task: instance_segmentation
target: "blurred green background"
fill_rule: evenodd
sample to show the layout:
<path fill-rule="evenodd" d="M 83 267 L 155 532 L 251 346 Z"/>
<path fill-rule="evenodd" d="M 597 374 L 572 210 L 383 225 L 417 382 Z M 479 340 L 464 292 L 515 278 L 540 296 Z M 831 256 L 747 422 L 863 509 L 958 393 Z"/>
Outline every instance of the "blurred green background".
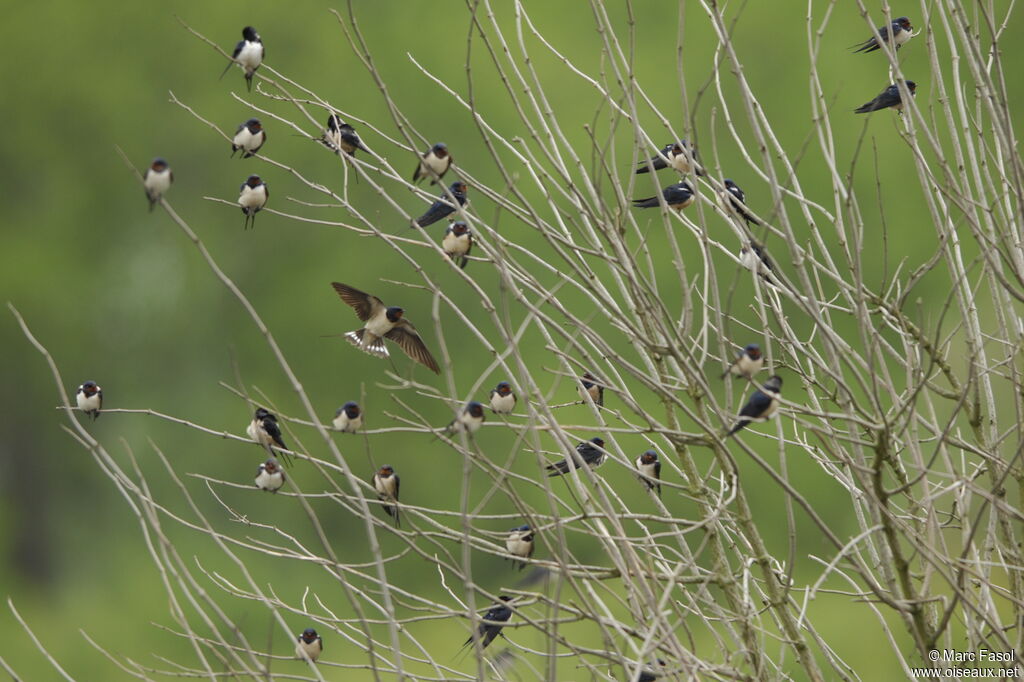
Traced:
<path fill-rule="evenodd" d="M 179 25 L 176 15 L 229 51 L 246 23 L 258 28 L 267 46 L 267 63 L 338 106 L 396 136 L 383 99 L 348 45 L 328 5 L 267 3 L 122 3 L 99 0 L 93 3 L 44 2 L 9 5 L 0 32 L 8 57 L 0 62 L 5 92 L 0 107 L 7 134 L 0 136 L 5 262 L 2 290 L 57 359 L 68 392 L 88 378 L 102 385 L 108 407 L 148 408 L 242 435 L 251 410 L 217 383 L 234 381 L 233 358 L 246 385 L 262 388 L 282 412 L 303 417 L 299 403 L 252 322 L 162 210 L 148 213 L 142 190 L 114 150 L 119 145 L 141 170 L 156 156 L 166 156 L 177 178 L 168 198 L 261 313 L 325 421 L 345 400 L 365 398 L 371 426 L 387 426 L 383 411 L 397 409 L 378 385 L 386 366 L 325 335 L 352 329 L 356 320 L 327 286 L 337 279 L 401 303 L 413 321 L 428 320 L 430 296 L 380 282 L 381 277 L 417 281 L 414 273 L 385 245 L 336 228 L 300 223 L 262 212 L 253 231 L 244 232 L 238 208 L 203 200 L 204 195 L 235 201 L 240 182 L 255 171 L 271 186 L 271 208 L 327 220 L 351 220 L 337 208 L 307 208 L 287 200 L 325 201 L 285 172 L 256 160 L 231 159 L 229 144 L 168 99 L 168 90 L 228 133 L 253 113 L 229 94 L 249 98 L 238 69 L 217 81 L 225 61 Z M 58 395 L 43 361 L 5 313 L 0 329 L 6 351 L 0 512 L 0 587 L 63 666 L 80 679 L 119 679 L 123 674 L 81 637 L 79 629 L 114 652 L 160 668 L 156 655 L 193 663 L 187 643 L 158 626 L 172 626 L 165 594 L 129 506 L 84 450 L 62 431 Z M 845 172 L 867 125 L 863 159 L 852 185 L 866 206 L 870 244 L 883 238 L 877 202 L 885 208 L 887 253 L 865 263 L 867 279 L 877 283 L 905 257 L 911 268 L 926 258 L 935 235 L 924 211 L 911 160 L 888 112 L 865 119 L 848 113 L 889 84 L 883 55 L 851 55 L 845 48 L 870 34 L 852 4 L 835 8 L 818 65 L 832 109 L 840 167 Z M 427 139 L 447 142 L 458 164 L 487 184 L 501 181 L 468 114 L 416 70 L 406 53 L 465 95 L 468 15 L 464 2 L 444 1 L 354 3 L 360 24 L 393 98 Z M 805 4 L 748 2 L 735 28 L 735 48 L 776 133 L 794 158 L 812 130 L 808 88 Z M 247 484 L 261 457 L 255 446 L 216 439 L 148 416 L 113 414 L 88 427 L 126 468 L 131 447 L 159 500 L 187 514 L 149 441 L 161 448 L 181 476 L 194 472 Z M 683 128 L 676 48 L 679 34 L 689 103 L 710 76 L 716 41 L 699 4 L 636 3 L 634 73 L 663 115 Z M 458 456 L 420 434 L 391 434 L 373 439 L 369 454 L 361 438 L 336 439 L 357 473 L 388 461 L 403 475 L 403 498 L 413 504 L 457 510 Z M 821 633 L 865 680 L 896 674 L 894 659 L 868 608 L 824 594 L 810 609 Z M 591 158 L 584 125 L 609 135 L 594 92 L 531 39 L 536 68 L 556 113 L 583 158 Z M 525 3 L 539 30 L 588 74 L 607 68 L 589 6 L 579 3 Z M 757 211 L 770 193 L 724 133 L 721 108 L 708 92 L 696 113 L 698 140 L 742 187 Z M 262 115 L 268 136 L 264 153 L 337 190 L 342 182 L 336 158 Z M 297 601 L 307 584 L 342 614 L 349 608 L 340 590 L 319 571 L 242 554 L 284 599 Z M 826 475 L 807 461 L 790 462 L 790 478 L 842 538 L 856 532 L 846 499 Z M 474 95 L 491 124 L 507 136 L 528 137 L 479 43 L 474 44 Z M 312 530 L 292 499 L 230 489 L 217 491 L 239 512 L 312 540 Z M 744 461 L 745 487 L 774 555 L 787 552 L 781 491 Z M 4 606 L 0 611 L 0 655 L 27 680 L 57 679 Z M 367 560 L 362 523 L 324 502 L 320 516 L 343 561 Z M 419 558 L 408 557 L 388 567 L 395 585 L 444 601 L 435 571 Z M 386 232 L 401 232 L 407 223 L 366 184 L 348 184 L 349 201 Z M 171 526 L 186 565 L 236 574 L 207 538 Z M 446 341 L 468 368 L 454 379 L 462 400 L 490 358 L 466 341 L 450 315 Z M 426 267 L 474 320 L 488 324 L 476 298 L 433 253 L 420 249 Z M 443 660 L 467 637 L 462 620 L 421 623 L 415 634 Z M 262 606 L 218 595 L 253 643 L 263 646 L 270 620 Z M 902 51 L 904 71 L 918 82 L 918 105 L 933 105 L 927 56 L 921 39 Z M 806 194 L 831 207 L 832 187 L 813 144 L 799 170 Z M 798 580 L 814 579 L 818 566 L 800 557 L 832 554 L 804 517 L 799 517 Z M 233 523 L 198 480 L 186 484 L 223 531 L 273 541 L 274 536 Z M 368 146 L 411 175 L 415 158 L 356 126 Z M 507 563 L 485 555 L 475 565 L 489 590 L 511 584 Z M 645 511 L 655 510 L 623 469 L 609 466 L 603 472 Z M 626 182 L 635 143 L 624 124 L 610 140 Z M 509 433 L 489 428 L 479 437 L 482 449 L 504 459 L 514 442 Z M 442 403 L 402 395 L 437 425 L 451 418 Z M 339 638 L 327 635 L 327 658 L 352 663 L 364 659 Z M 418 215 L 427 203 L 395 185 L 394 198 L 409 214 Z M 640 121 L 659 144 L 670 139 L 652 112 L 643 110 Z M 494 272 L 474 262 L 467 271 L 489 291 L 498 285 Z M 728 70 L 721 75 L 742 133 L 747 129 Z M 299 467 L 292 474 L 308 492 L 322 486 L 313 471 Z M 576 555 L 588 563 L 608 564 L 582 536 Z M 293 107 L 253 95 L 257 105 L 294 119 Z M 494 205 L 470 192 L 477 217 L 494 220 Z M 573 385 L 550 376 L 551 395 L 573 400 Z M 528 646 L 545 647 L 535 632 L 520 628 L 511 635 Z M 925 305 L 944 300 L 943 286 L 921 286 Z M 709 656 L 716 644 L 696 630 L 696 653 Z M 368 672 L 323 669 L 328 679 L 354 679 Z M 589 676 L 569 660 L 560 669 L 565 680 Z M 501 231 L 515 240 L 519 226 L 502 213 Z M 415 377 L 445 390 L 445 382 L 418 368 Z M 608 8 L 625 36 L 626 12 L 617 6 Z M 511 514 L 512 504 L 497 498 L 487 511 Z M 554 365 L 539 344 L 531 355 L 547 368 Z M 514 34 L 509 8 L 499 7 L 499 21 Z M 708 229 L 727 234 L 720 220 L 707 211 Z M 582 406 L 566 418 L 579 424 L 591 418 Z M 287 655 L 291 647 L 277 631 L 274 651 Z M 297 663 L 275 663 L 275 671 L 303 671 Z M 649 179 L 639 180 L 635 196 L 650 195 Z M 385 536 L 385 552 L 398 552 L 402 543 Z M 532 454 L 516 470 L 536 474 Z M 323 450 L 312 433 L 301 434 L 306 445 Z M 1007 34 L 1020 34 L 1017 16 Z"/>

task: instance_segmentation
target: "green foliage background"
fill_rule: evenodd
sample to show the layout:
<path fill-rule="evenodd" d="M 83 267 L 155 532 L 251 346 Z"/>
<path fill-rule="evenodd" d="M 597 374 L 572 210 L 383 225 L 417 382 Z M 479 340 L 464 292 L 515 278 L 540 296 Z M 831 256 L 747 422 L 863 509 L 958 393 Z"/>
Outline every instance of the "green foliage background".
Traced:
<path fill-rule="evenodd" d="M 147 213 L 143 192 L 114 150 L 119 145 L 141 169 L 158 155 L 168 158 L 177 179 L 168 198 L 257 307 L 326 420 L 339 404 L 362 394 L 373 426 L 384 426 L 394 405 L 379 384 L 385 366 L 324 335 L 350 330 L 356 321 L 327 286 L 332 279 L 344 281 L 401 302 L 414 320 L 428 320 L 430 297 L 378 281 L 381 277 L 417 281 L 387 246 L 342 230 L 260 214 L 254 231 L 244 232 L 238 209 L 202 199 L 208 195 L 233 201 L 245 176 L 258 171 L 271 186 L 273 209 L 331 220 L 348 219 L 339 209 L 301 207 L 286 200 L 324 201 L 286 173 L 258 161 L 229 159 L 229 144 L 168 100 L 168 90 L 228 132 L 252 114 L 229 93 L 248 98 L 238 70 L 217 81 L 224 60 L 178 25 L 176 15 L 229 50 L 247 22 L 257 26 L 267 45 L 267 63 L 339 106 L 395 135 L 384 101 L 346 42 L 328 4 L 98 2 L 41 2 L 10 5 L 0 26 L 3 135 L 0 140 L 5 263 L 0 273 L 5 298 L 16 305 L 61 366 L 68 392 L 90 377 L 102 384 L 108 407 L 150 408 L 234 433 L 243 433 L 250 411 L 217 382 L 233 382 L 232 355 L 246 383 L 259 386 L 285 414 L 300 415 L 298 402 L 253 324 L 163 212 Z M 168 633 L 167 599 L 126 502 L 60 426 L 64 418 L 45 364 L 7 316 L 0 326 L 6 359 L 3 397 L 7 428 L 0 455 L 0 586 L 60 662 L 78 679 L 117 679 L 122 675 L 78 634 L 79 627 L 112 651 L 161 668 L 152 654 L 192 661 L 187 642 Z M 871 210 L 865 270 L 879 285 L 904 258 L 912 269 L 926 258 L 935 233 L 923 207 L 911 159 L 888 112 L 865 118 L 848 113 L 889 84 L 883 55 L 851 55 L 845 48 L 870 33 L 851 2 L 835 8 L 818 65 L 833 107 L 838 157 L 847 165 L 862 148 L 852 187 Z M 393 98 L 429 140 L 447 141 L 460 167 L 500 188 L 500 179 L 467 113 L 416 70 L 407 53 L 465 95 L 469 18 L 464 2 L 355 2 L 357 16 Z M 233 523 L 190 472 L 247 483 L 261 458 L 258 450 L 141 415 L 107 415 L 88 428 L 120 459 L 132 448 L 159 499 L 184 514 L 180 497 L 150 445 L 157 444 L 222 531 L 272 539 Z M 766 112 L 793 158 L 811 134 L 804 3 L 749 2 L 735 26 L 735 48 Z M 690 105 L 710 75 L 716 42 L 699 4 L 635 3 L 634 73 L 664 115 L 682 128 L 677 35 Z M 584 158 L 594 158 L 584 126 L 592 126 L 627 183 L 637 148 L 628 125 L 611 131 L 596 94 L 532 39 L 526 40 L 555 112 Z M 458 457 L 419 433 L 374 438 L 369 455 L 397 466 L 403 476 L 403 499 L 425 506 L 457 509 Z M 895 674 L 894 660 L 867 608 L 823 594 L 811 608 L 822 634 L 865 680 Z M 537 28 L 572 61 L 594 76 L 606 66 L 589 4 L 526 2 Z M 709 91 L 697 107 L 697 136 L 705 153 L 718 142 L 712 161 L 744 187 L 756 210 L 770 194 L 725 135 L 720 108 Z M 269 135 L 265 153 L 336 189 L 342 180 L 336 158 L 263 116 Z M 470 54 L 476 100 L 491 124 L 508 136 L 528 137 L 478 41 Z M 810 462 L 793 461 L 790 478 L 844 538 L 856 527 L 836 486 Z M 774 555 L 787 555 L 782 494 L 762 473 L 743 462 L 746 488 Z M 296 601 L 307 584 L 342 613 L 347 607 L 338 587 L 315 569 L 300 570 L 245 554 L 283 597 Z M 221 489 L 225 501 L 256 522 L 277 523 L 311 540 L 312 533 L 293 499 Z M 6 608 L 0 608 L 0 654 L 26 679 L 56 679 Z M 366 560 L 362 524 L 325 503 L 320 516 L 345 561 Z M 452 320 L 445 341 L 466 368 L 455 380 L 463 399 L 488 359 Z M 388 568 L 396 584 L 444 600 L 434 569 L 409 556 Z M 234 576 L 232 567 L 198 534 L 171 527 L 187 563 Z M 349 199 L 386 231 L 405 231 L 406 219 L 386 206 L 367 184 L 349 184 Z M 463 620 L 425 622 L 415 633 L 443 660 L 467 636 Z M 922 37 L 901 52 L 904 71 L 918 82 L 918 106 L 935 106 Z M 813 140 L 798 169 L 807 194 L 831 207 L 831 187 Z M 812 580 L 818 568 L 806 555 L 832 555 L 805 519 L 798 518 L 797 581 Z M 423 264 L 474 319 L 484 319 L 477 299 L 425 248 Z M 259 605 L 231 600 L 229 608 L 253 643 L 265 643 L 269 617 Z M 477 194 L 471 210 L 529 245 L 541 242 Z M 507 564 L 484 555 L 474 564 L 482 583 L 495 590 L 512 582 Z M 360 128 L 365 143 L 411 173 L 415 158 Z M 946 299 L 946 283 L 936 274 L 918 292 L 927 316 Z M 480 435 L 481 447 L 504 457 L 512 446 L 511 434 L 491 428 Z M 347 438 L 342 451 L 357 470 L 371 468 L 363 439 Z M 338 637 L 327 637 L 328 659 L 358 663 L 363 658 Z M 404 395 L 437 425 L 451 418 L 445 405 Z M 740 131 L 747 130 L 731 76 L 723 69 L 723 82 Z M 299 465 L 292 474 L 308 492 L 320 485 L 314 472 Z M 395 198 L 414 216 L 426 202 L 396 188 Z M 498 278 L 485 267 L 470 264 L 472 275 L 493 292 Z M 572 400 L 572 385 L 551 375 L 551 397 Z M 640 121 L 658 141 L 670 138 L 647 110 Z M 592 564 L 607 563 L 581 536 L 578 556 Z M 293 107 L 253 96 L 259 105 L 292 118 Z M 604 470 L 624 490 L 636 485 L 625 470 Z M 543 650 L 535 632 L 518 628 L 511 637 Z M 699 630 L 693 634 L 698 655 L 717 645 Z M 494 9 L 511 35 L 513 14 L 503 3 Z M 524 454 L 516 470 L 536 476 L 534 456 Z M 559 669 L 564 680 L 583 676 L 570 659 Z M 553 363 L 539 343 L 532 354 L 539 366 Z M 521 169 L 513 167 L 529 196 L 538 194 Z M 625 7 L 608 7 L 626 33 Z M 487 511 L 507 514 L 513 507 L 498 499 Z M 275 652 L 288 653 L 283 633 L 275 632 Z M 634 197 L 651 191 L 647 178 L 637 181 Z M 666 287 L 669 308 L 678 309 L 679 294 Z M 1020 48 L 1011 44 L 1003 60 L 1012 64 Z M 394 538 L 385 538 L 386 552 L 402 549 Z M 416 378 L 445 385 L 420 369 Z M 1021 35 L 1019 16 L 1007 35 Z M 589 419 L 582 407 L 569 419 Z"/>

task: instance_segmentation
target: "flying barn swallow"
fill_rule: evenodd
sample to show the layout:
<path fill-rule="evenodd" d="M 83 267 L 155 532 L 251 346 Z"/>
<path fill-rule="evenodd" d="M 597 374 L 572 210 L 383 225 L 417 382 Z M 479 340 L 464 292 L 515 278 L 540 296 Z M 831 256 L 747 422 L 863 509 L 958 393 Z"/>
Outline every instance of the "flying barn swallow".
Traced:
<path fill-rule="evenodd" d="M 145 172 L 143 178 L 146 195 L 150 203 L 150 212 L 161 199 L 164 193 L 168 191 L 173 181 L 173 174 L 167 162 L 162 158 L 156 158 Z"/>
<path fill-rule="evenodd" d="M 888 108 L 893 108 L 902 113 L 903 104 L 897 84 L 892 84 L 872 100 L 862 105 L 853 111 L 856 113 L 868 113 Z M 908 90 L 913 97 L 916 93 L 916 83 L 908 80 L 905 82 Z"/>
<path fill-rule="evenodd" d="M 333 287 L 343 302 L 353 308 L 358 316 L 365 324 L 363 328 L 348 332 L 344 335 L 347 340 L 361 350 L 376 357 L 385 358 L 389 357 L 389 352 L 384 343 L 385 338 L 392 340 L 400 346 L 407 356 L 436 373 L 440 374 L 439 366 L 419 335 L 412 323 L 403 317 L 404 311 L 401 307 L 386 307 L 379 298 L 337 282 L 332 282 Z"/>
<path fill-rule="evenodd" d="M 251 118 L 240 124 L 232 141 L 232 158 L 240 149 L 243 153 L 240 158 L 250 158 L 262 147 L 268 137 L 263 129 L 260 121 L 255 118 Z"/>
<path fill-rule="evenodd" d="M 417 183 L 427 177 L 431 177 L 431 185 L 437 184 L 438 179 L 442 178 L 448 170 L 452 162 L 452 158 L 445 143 L 439 142 L 434 145 L 426 152 L 422 154 L 422 158 L 415 170 L 412 179 L 412 183 Z M 431 170 L 436 176 L 435 178 L 431 174 Z"/>
<path fill-rule="evenodd" d="M 338 408 L 332 423 L 335 430 L 348 433 L 356 433 L 363 425 L 363 414 L 358 404 L 354 402 L 350 401 Z"/>
<path fill-rule="evenodd" d="M 698 164 L 699 160 L 696 152 L 685 139 L 667 145 L 660 149 L 658 155 L 646 162 L 642 162 L 635 172 L 639 174 L 649 173 L 652 169 L 656 171 L 671 167 L 681 173 L 688 173 L 696 169 L 696 174 L 701 177 L 704 173 Z"/>
<path fill-rule="evenodd" d="M 512 389 L 511 385 L 506 381 L 501 381 L 497 385 L 490 393 L 490 403 L 492 411 L 498 414 L 507 414 L 512 412 L 516 403 L 516 396 Z"/>
<path fill-rule="evenodd" d="M 531 558 L 534 550 L 534 532 L 529 525 L 524 525 L 511 529 L 506 539 L 506 549 L 511 555 L 525 559 Z M 527 564 L 527 562 L 513 560 L 513 562 L 521 571 Z"/>
<path fill-rule="evenodd" d="M 758 344 L 748 344 L 740 353 L 722 376 L 724 380 L 730 373 L 738 377 L 750 378 L 762 369 L 764 362 L 764 358 Z"/>
<path fill-rule="evenodd" d="M 670 209 L 681 210 L 689 206 L 694 202 L 695 196 L 689 184 L 685 182 L 680 182 L 664 188 L 661 195 Z M 637 199 L 633 200 L 633 208 L 650 208 L 660 206 L 658 195 L 645 199 Z"/>
<path fill-rule="evenodd" d="M 602 464 L 606 456 L 604 449 L 605 442 L 599 437 L 595 437 L 588 441 L 581 442 L 577 445 L 574 453 L 571 457 L 546 466 L 550 477 L 567 474 L 570 469 L 579 469 L 581 461 L 592 469 L 595 469 Z"/>
<path fill-rule="evenodd" d="M 483 405 L 476 401 L 469 401 L 455 419 L 448 425 L 446 432 L 450 434 L 465 432 L 472 434 L 478 431 L 485 421 L 485 415 Z"/>
<path fill-rule="evenodd" d="M 283 486 L 286 478 L 285 472 L 280 466 L 275 458 L 271 457 L 259 466 L 255 480 L 255 485 L 259 489 L 275 493 Z"/>
<path fill-rule="evenodd" d="M 661 464 L 656 451 L 652 450 L 647 450 L 638 457 L 635 462 L 637 469 L 640 474 L 640 480 L 645 485 L 648 490 L 655 490 L 660 498 L 661 495 L 660 474 L 661 468 Z"/>
<path fill-rule="evenodd" d="M 441 193 L 424 214 L 415 220 L 414 227 L 426 227 L 456 212 L 456 207 L 450 203 L 449 194 L 456 199 L 459 206 L 464 206 L 467 202 L 467 194 L 468 186 L 463 181 L 454 181 L 446 191 Z"/>
<path fill-rule="evenodd" d="M 494 606 L 487 611 L 482 618 L 483 622 L 479 624 L 477 632 L 470 636 L 463 645 L 463 649 L 472 644 L 475 638 L 480 641 L 481 649 L 485 649 L 499 634 L 512 615 L 512 609 L 505 604 L 512 601 L 512 597 L 502 595 L 499 598 L 502 603 Z"/>
<path fill-rule="evenodd" d="M 400 480 L 398 476 L 390 465 L 383 465 L 373 476 L 372 483 L 380 501 L 397 503 L 399 499 Z M 386 514 L 393 518 L 396 528 L 400 526 L 399 512 L 396 504 L 386 504 L 382 506 Z"/>
<path fill-rule="evenodd" d="M 603 396 L 604 388 L 596 377 L 590 371 L 586 372 L 578 379 L 579 384 L 576 389 L 585 403 L 587 396 L 597 405 L 603 407 Z"/>
<path fill-rule="evenodd" d="M 311 628 L 307 628 L 297 637 L 296 652 L 296 658 L 303 660 L 307 659 L 312 662 L 316 661 L 322 653 L 323 649 L 322 637 L 318 635 L 315 629 Z"/>
<path fill-rule="evenodd" d="M 907 17 L 900 17 L 893 20 L 889 26 L 882 26 L 877 29 L 883 43 L 894 43 L 897 50 L 913 36 L 911 23 Z M 857 53 L 868 53 L 880 49 L 880 42 L 873 36 L 862 42 L 850 47 Z M 893 38 L 890 40 L 890 33 Z"/>
<path fill-rule="evenodd" d="M 252 90 L 252 79 L 255 72 L 260 66 L 265 55 L 265 48 L 259 35 L 253 27 L 247 26 L 242 30 L 243 40 L 238 42 L 232 54 L 232 60 L 225 69 L 220 78 L 224 76 L 234 63 L 238 63 L 243 67 L 248 91 Z"/>
<path fill-rule="evenodd" d="M 245 217 L 244 228 L 254 227 L 255 214 L 264 208 L 269 197 L 269 188 L 258 175 L 250 175 L 240 187 L 240 194 L 238 202 Z"/>
<path fill-rule="evenodd" d="M 342 152 L 354 158 L 356 149 L 369 153 L 369 149 L 363 144 L 351 125 L 343 122 L 337 114 L 333 113 L 328 116 L 326 129 L 321 140 L 326 146 L 336 152 Z"/>
<path fill-rule="evenodd" d="M 455 221 L 446 229 L 441 245 L 447 256 L 458 264 L 460 268 L 465 269 L 472 248 L 473 240 L 472 232 L 464 221 Z"/>
<path fill-rule="evenodd" d="M 741 216 L 747 224 L 758 222 L 746 209 L 745 198 L 745 192 L 732 180 L 727 178 L 722 181 L 726 191 L 719 193 L 718 200 L 719 204 L 727 214 L 733 214 Z"/>
<path fill-rule="evenodd" d="M 728 436 L 733 435 L 754 421 L 767 421 L 778 408 L 782 379 L 776 375 L 772 375 L 762 387 L 754 392 L 741 410 L 737 424 L 728 432 Z"/>
<path fill-rule="evenodd" d="M 273 446 L 287 451 L 287 447 L 284 443 L 276 415 L 263 408 L 257 408 L 253 419 L 247 427 L 246 432 L 250 439 L 272 451 Z"/>
<path fill-rule="evenodd" d="M 102 389 L 93 381 L 86 381 L 76 389 L 76 402 L 79 409 L 87 416 L 91 417 L 94 421 L 99 417 L 102 406 Z"/>

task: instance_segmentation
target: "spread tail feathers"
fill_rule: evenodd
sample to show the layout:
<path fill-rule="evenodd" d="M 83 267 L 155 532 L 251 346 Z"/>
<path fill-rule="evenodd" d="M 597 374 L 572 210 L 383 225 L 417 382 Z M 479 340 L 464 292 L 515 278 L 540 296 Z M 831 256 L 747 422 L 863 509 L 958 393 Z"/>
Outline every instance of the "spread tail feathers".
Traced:
<path fill-rule="evenodd" d="M 363 329 L 348 332 L 344 335 L 347 340 L 355 346 L 367 353 L 380 358 L 385 358 L 389 357 L 389 353 L 384 343 L 384 339 L 373 335 L 366 335 L 366 331 L 364 327 Z"/>

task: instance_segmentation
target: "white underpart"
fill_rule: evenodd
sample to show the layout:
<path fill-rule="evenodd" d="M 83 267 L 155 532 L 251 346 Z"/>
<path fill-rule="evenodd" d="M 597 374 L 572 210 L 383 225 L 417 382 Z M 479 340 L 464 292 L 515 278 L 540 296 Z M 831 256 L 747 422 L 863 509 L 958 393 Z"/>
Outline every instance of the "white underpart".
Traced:
<path fill-rule="evenodd" d="M 273 442 L 272 438 L 266 432 L 262 426 L 262 423 L 254 420 L 247 427 L 246 432 L 250 439 L 262 445 L 268 446 L 272 444 Z"/>
<path fill-rule="evenodd" d="M 905 30 L 899 30 L 901 31 L 894 36 L 894 41 L 896 45 L 900 45 L 904 44 L 910 40 L 913 36 L 912 32 Z"/>
<path fill-rule="evenodd" d="M 263 43 L 244 41 L 244 44 L 236 60 L 243 65 L 247 74 L 253 73 L 261 64 L 264 50 Z"/>
<path fill-rule="evenodd" d="M 267 198 L 266 190 L 264 185 L 258 185 L 255 189 L 246 184 L 242 188 L 238 202 L 241 207 L 251 214 L 260 209 L 266 204 Z"/>
<path fill-rule="evenodd" d="M 495 393 L 490 402 L 493 411 L 497 413 L 511 413 L 513 410 L 516 402 L 514 394 L 510 393 L 505 396 Z"/>
<path fill-rule="evenodd" d="M 262 130 L 256 134 L 252 134 L 247 127 L 244 126 L 233 138 L 233 145 L 241 149 L 246 152 L 250 152 L 260 146 L 263 140 L 263 135 Z"/>
<path fill-rule="evenodd" d="M 764 359 L 763 355 L 756 360 L 753 359 L 744 352 L 737 360 L 731 369 L 732 373 L 739 376 L 751 377 L 762 369 L 764 363 Z"/>
<path fill-rule="evenodd" d="M 160 197 L 171 187 L 171 172 L 169 167 L 162 171 L 156 171 L 149 169 L 146 173 L 144 181 L 144 185 L 149 196 L 154 197 Z"/>
<path fill-rule="evenodd" d="M 284 472 L 280 468 L 276 469 L 274 473 L 268 473 L 261 464 L 258 474 L 255 479 L 255 485 L 262 490 L 275 491 L 279 489 L 283 486 L 285 478 Z"/>
<path fill-rule="evenodd" d="M 362 427 L 363 419 L 362 414 L 352 419 L 350 419 L 346 412 L 342 411 L 333 421 L 333 425 L 336 430 L 342 432 L 354 433 L 360 428 Z"/>
<path fill-rule="evenodd" d="M 322 646 L 320 637 L 316 639 L 312 642 L 307 644 L 300 636 L 296 648 L 296 657 L 304 660 L 303 651 L 311 661 L 316 661 L 322 652 Z"/>
<path fill-rule="evenodd" d="M 506 548 L 509 553 L 521 557 L 527 557 L 530 553 L 532 546 L 532 542 L 523 541 L 523 536 L 531 534 L 533 531 L 514 531 L 506 538 Z"/>
<path fill-rule="evenodd" d="M 447 156 L 443 158 L 437 157 L 432 150 L 427 156 L 422 159 L 421 164 L 421 175 L 430 176 L 429 169 L 439 176 L 446 170 L 449 162 Z"/>
<path fill-rule="evenodd" d="M 442 247 L 445 252 L 451 256 L 463 256 L 468 252 L 471 246 L 470 237 L 468 233 L 458 236 L 451 232 L 447 232 L 442 241 Z"/>
<path fill-rule="evenodd" d="M 86 396 L 85 392 L 77 392 L 76 399 L 79 409 L 85 412 L 91 412 L 98 411 L 101 406 L 101 401 L 99 393 L 97 393 L 91 396 Z"/>
<path fill-rule="evenodd" d="M 375 473 L 374 480 L 374 486 L 378 494 L 393 500 L 396 499 L 395 490 L 395 478 L 393 474 L 385 478 Z"/>
<path fill-rule="evenodd" d="M 463 411 L 458 416 L 452 425 L 452 430 L 457 433 L 464 431 L 470 433 L 474 433 L 480 429 L 484 421 L 482 417 L 478 418 L 474 417 L 467 411 Z"/>
<path fill-rule="evenodd" d="M 657 479 L 655 470 L 656 466 L 656 463 L 646 464 L 642 464 L 639 458 L 636 462 L 638 470 L 643 474 L 653 479 Z"/>
<path fill-rule="evenodd" d="M 670 163 L 671 167 L 682 173 L 689 173 L 693 169 L 685 151 L 670 157 Z"/>

